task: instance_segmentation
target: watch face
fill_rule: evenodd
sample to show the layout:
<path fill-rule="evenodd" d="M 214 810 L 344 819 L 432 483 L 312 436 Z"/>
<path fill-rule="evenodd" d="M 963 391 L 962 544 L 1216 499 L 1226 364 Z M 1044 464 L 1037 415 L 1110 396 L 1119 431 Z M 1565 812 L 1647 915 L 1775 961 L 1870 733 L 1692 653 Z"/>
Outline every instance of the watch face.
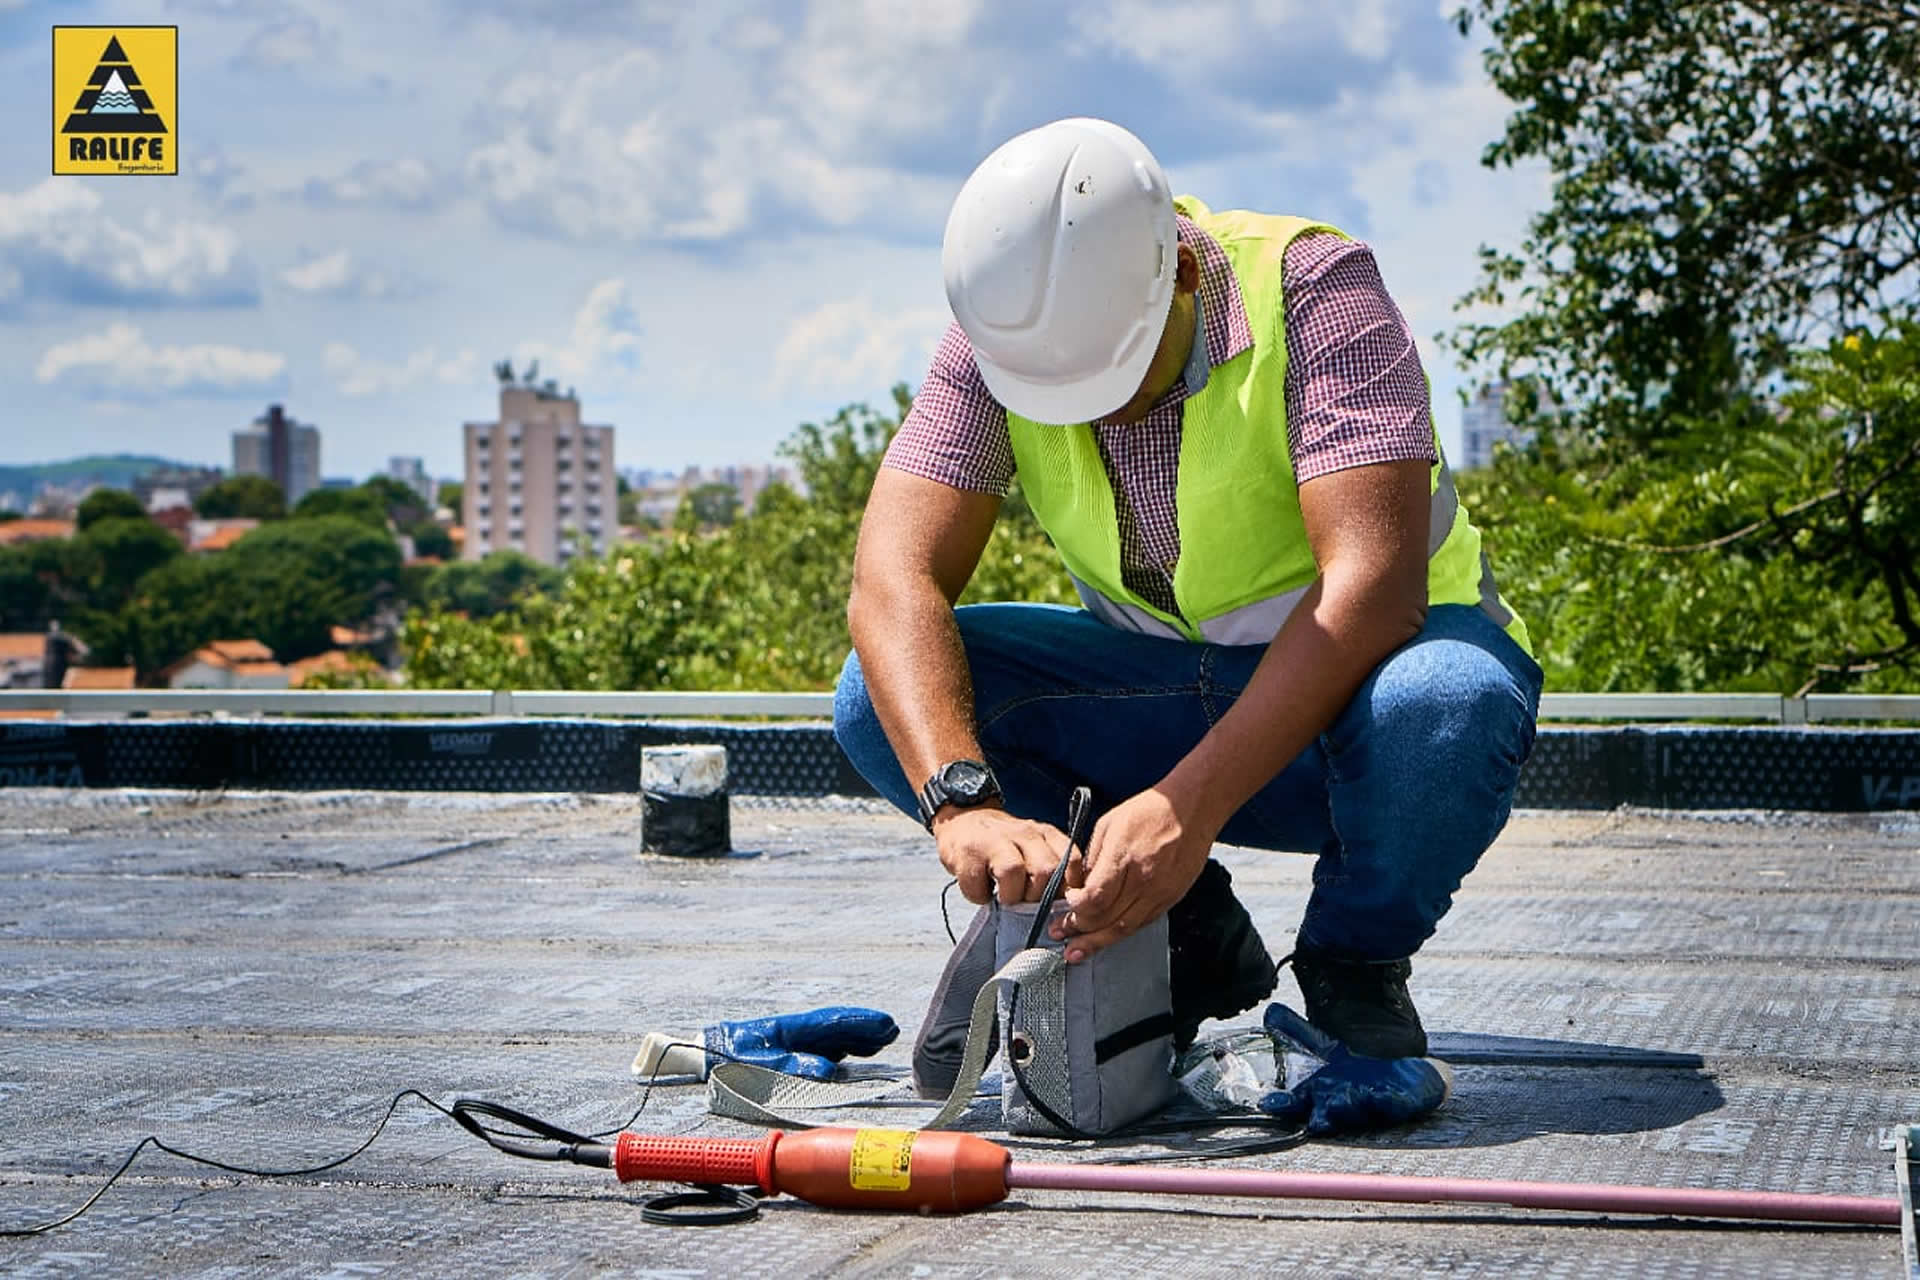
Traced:
<path fill-rule="evenodd" d="M 982 766 L 970 761 L 958 761 L 950 764 L 943 770 L 942 781 L 955 800 L 965 803 L 979 801 L 990 789 L 990 775 Z"/>

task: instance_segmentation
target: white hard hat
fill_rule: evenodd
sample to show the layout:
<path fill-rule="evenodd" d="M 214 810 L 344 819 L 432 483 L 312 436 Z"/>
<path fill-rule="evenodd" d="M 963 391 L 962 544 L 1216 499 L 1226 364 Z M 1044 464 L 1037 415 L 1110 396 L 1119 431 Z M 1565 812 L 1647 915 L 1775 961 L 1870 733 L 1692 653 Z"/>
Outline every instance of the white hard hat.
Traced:
<path fill-rule="evenodd" d="M 977 365 L 988 388 L 1005 407 L 1020 416 L 1046 423 L 1083 423 L 1118 410 L 1137 392 L 1161 338 L 1173 295 L 1177 263 L 1177 228 L 1169 184 L 1148 148 L 1130 132 L 1102 119 L 1074 118 L 1049 124 L 1006 141 L 973 171 L 955 201 L 943 237 L 943 267 L 947 294 L 955 317 L 972 344 Z"/>

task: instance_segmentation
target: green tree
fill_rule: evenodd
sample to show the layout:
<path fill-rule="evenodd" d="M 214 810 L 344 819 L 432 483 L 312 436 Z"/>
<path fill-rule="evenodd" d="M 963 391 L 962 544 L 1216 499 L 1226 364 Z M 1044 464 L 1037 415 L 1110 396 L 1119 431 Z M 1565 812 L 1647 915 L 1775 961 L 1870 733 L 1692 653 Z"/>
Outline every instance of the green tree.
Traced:
<path fill-rule="evenodd" d="M 387 519 L 397 528 L 406 528 L 431 515 L 425 499 L 414 489 L 392 476 L 377 472 L 357 488 L 367 493 L 379 504 Z"/>
<path fill-rule="evenodd" d="M 641 510 L 643 495 L 630 489 L 620 493 L 617 498 L 618 519 L 621 525 L 657 528 L 659 522 Z"/>
<path fill-rule="evenodd" d="M 148 514 L 136 496 L 125 490 L 102 487 L 94 489 L 80 502 L 76 510 L 76 530 L 83 534 L 94 524 L 107 519 L 149 520 Z"/>
<path fill-rule="evenodd" d="M 1760 391 L 1805 340 L 1862 324 L 1885 307 L 1909 302 L 1920 251 L 1920 5 L 1901 0 L 1471 0 L 1457 12 L 1463 32 L 1482 21 L 1494 39 L 1485 61 L 1494 82 L 1517 106 L 1483 159 L 1490 167 L 1543 158 L 1555 178 L 1550 206 L 1533 217 L 1519 250 L 1482 249 L 1482 282 L 1463 302 L 1504 308 L 1508 315 L 1462 326 L 1453 341 L 1476 366 L 1538 379 L 1570 416 L 1560 425 L 1625 449 L 1679 435 Z"/>
<path fill-rule="evenodd" d="M 894 411 L 891 417 L 862 403 L 845 406 L 823 425 L 804 422 L 777 451 L 796 462 L 811 503 L 840 513 L 861 513 L 887 447 L 912 405 L 912 394 L 904 382 L 891 389 Z"/>
<path fill-rule="evenodd" d="M 424 557 L 430 556 L 445 560 L 452 560 L 455 553 L 451 536 L 445 528 L 431 520 L 419 520 L 408 529 L 408 534 L 412 538 L 416 555 Z"/>
<path fill-rule="evenodd" d="M 506 611 L 526 596 L 557 590 L 563 579 L 561 572 L 519 552 L 505 549 L 492 552 L 476 561 L 451 561 L 434 569 L 423 586 L 422 600 L 430 609 L 461 612 L 474 618 L 486 618 Z"/>
<path fill-rule="evenodd" d="M 807 500 L 800 497 L 791 486 L 780 482 L 773 482 L 761 489 L 756 496 L 752 513 L 755 517 L 795 512 L 804 509 Z"/>
<path fill-rule="evenodd" d="M 733 524 L 740 508 L 740 498 L 737 488 L 728 484 L 716 482 L 701 485 L 689 492 L 684 501 L 690 509 L 692 519 L 701 527 L 724 527 Z"/>
<path fill-rule="evenodd" d="M 144 575 L 182 554 L 180 542 L 171 532 L 153 523 L 143 512 L 138 516 L 98 516 L 75 538 L 42 540 L 0 550 L 0 630 L 43 630 L 49 621 L 57 619 L 91 648 L 99 661 L 118 662 L 127 645 L 120 612 Z"/>
<path fill-rule="evenodd" d="M 90 591 L 92 607 L 112 610 L 122 606 L 141 577 L 185 552 L 175 534 L 156 524 L 143 513 L 137 517 L 108 517 L 95 521 L 77 538 L 91 553 L 95 568 Z"/>
<path fill-rule="evenodd" d="M 51 587 L 41 576 L 28 553 L 27 547 L 0 546 L 0 632 L 43 631 L 52 611 L 50 607 Z"/>
<path fill-rule="evenodd" d="M 16 628 L 22 630 L 40 630 L 48 619 L 77 619 L 93 608 L 93 593 L 102 571 L 97 546 L 77 538 L 39 540 L 0 549 L 11 569 L 4 575 L 24 584 L 29 581 L 36 585 L 23 591 L 22 597 L 0 596 L 0 607 L 9 617 L 32 616 L 38 622 Z M 91 644 L 91 638 L 77 626 L 72 629 Z"/>
<path fill-rule="evenodd" d="M 1531 627 L 1551 688 L 1589 690 L 1904 690 L 1920 686 L 1920 448 L 1920 326 L 1907 321 L 1874 334 L 1856 333 L 1797 359 L 1774 412 L 1732 414 L 1656 451 L 1617 455 L 1560 446 L 1501 456 L 1491 469 L 1461 476 L 1462 493 L 1489 543 L 1505 593 Z"/>
<path fill-rule="evenodd" d="M 464 484 L 459 482 L 450 482 L 439 485 L 436 499 L 437 505 L 453 511 L 456 521 L 460 519 L 463 508 Z"/>
<path fill-rule="evenodd" d="M 194 503 L 195 513 L 206 519 L 241 518 L 272 520 L 284 517 L 286 512 L 284 495 L 280 487 L 267 477 L 255 474 L 241 474 L 225 478 L 204 490 Z"/>
<path fill-rule="evenodd" d="M 141 579 L 121 619 L 126 646 L 143 672 L 150 673 L 213 639 L 256 638 L 269 646 L 282 661 L 291 661 L 331 647 L 330 627 L 363 622 L 392 595 L 401 568 L 398 546 L 390 536 L 351 516 L 334 515 L 278 521 L 253 530 L 224 552 L 175 558 Z"/>
<path fill-rule="evenodd" d="M 325 488 L 312 490 L 303 496 L 294 508 L 293 516 L 302 519 L 343 515 L 384 531 L 388 525 L 387 507 L 380 493 L 365 486 L 356 486 L 349 488 Z"/>

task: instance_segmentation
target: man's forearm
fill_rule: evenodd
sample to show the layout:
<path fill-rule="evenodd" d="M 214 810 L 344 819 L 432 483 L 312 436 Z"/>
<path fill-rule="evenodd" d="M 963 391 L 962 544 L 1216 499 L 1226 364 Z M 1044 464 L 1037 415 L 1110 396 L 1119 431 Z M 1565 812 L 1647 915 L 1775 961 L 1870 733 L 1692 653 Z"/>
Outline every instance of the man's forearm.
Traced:
<path fill-rule="evenodd" d="M 934 581 L 856 585 L 848 609 L 849 626 L 871 701 L 910 786 L 918 789 L 941 765 L 959 758 L 982 758 L 976 735 L 971 684 L 963 645 L 950 603 Z"/>
<path fill-rule="evenodd" d="M 1384 599 L 1379 589 L 1359 586 L 1327 590 L 1323 579 L 1300 603 L 1271 643 L 1248 684 L 1228 712 L 1160 783 L 1178 809 L 1216 834 L 1240 807 L 1297 757 L 1336 718 L 1376 666 L 1395 649 L 1418 634 L 1424 621 L 1424 605 Z"/>

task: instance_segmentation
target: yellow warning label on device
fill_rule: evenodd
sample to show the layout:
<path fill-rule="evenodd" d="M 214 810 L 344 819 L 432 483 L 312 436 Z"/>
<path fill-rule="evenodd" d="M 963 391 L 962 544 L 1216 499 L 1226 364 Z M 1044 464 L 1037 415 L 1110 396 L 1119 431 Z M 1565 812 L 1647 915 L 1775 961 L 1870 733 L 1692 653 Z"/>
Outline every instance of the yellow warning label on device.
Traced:
<path fill-rule="evenodd" d="M 883 1129 L 861 1129 L 855 1133 L 850 1160 L 850 1181 L 853 1188 L 861 1190 L 907 1190 L 911 1181 L 911 1150 L 917 1134 L 910 1131 Z"/>

